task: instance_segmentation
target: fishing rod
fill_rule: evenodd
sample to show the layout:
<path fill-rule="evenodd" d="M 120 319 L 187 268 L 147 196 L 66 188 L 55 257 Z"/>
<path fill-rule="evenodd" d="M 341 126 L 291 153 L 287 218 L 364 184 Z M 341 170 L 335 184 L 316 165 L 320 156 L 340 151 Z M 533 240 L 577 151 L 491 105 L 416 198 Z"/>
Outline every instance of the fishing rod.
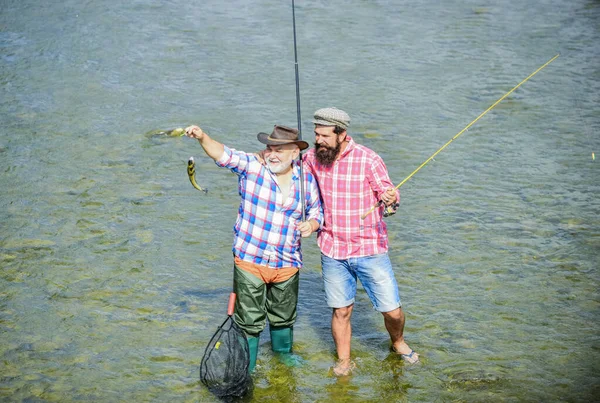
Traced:
<path fill-rule="evenodd" d="M 295 18 L 295 2 L 292 0 L 293 30 L 294 46 L 295 68 L 296 99 L 297 107 L 298 136 L 298 140 L 302 140 L 301 118 L 301 114 L 299 90 L 299 73 L 297 51 L 296 29 Z M 300 170 L 300 187 L 302 216 L 302 221 L 306 221 L 305 196 L 305 188 L 303 170 L 303 156 L 301 150 L 299 154 Z M 198 185 L 195 178 L 195 163 L 193 157 L 189 157 L 187 169 L 189 180 L 196 189 L 201 191 L 207 194 L 207 189 Z M 181 136 L 186 133 L 183 129 L 178 128 L 169 131 L 159 133 L 171 136 Z"/>
<path fill-rule="evenodd" d="M 297 139 L 302 140 L 301 117 L 300 99 L 299 90 L 299 69 L 298 65 L 296 33 L 295 12 L 295 5 L 294 0 L 292 0 L 293 29 L 294 46 L 295 66 L 296 99 L 297 107 L 297 118 L 299 134 Z M 302 221 L 306 221 L 305 202 L 305 190 L 303 170 L 303 157 L 301 149 L 299 154 L 300 170 L 300 182 L 302 217 Z"/>
<path fill-rule="evenodd" d="M 398 189 L 428 163 L 438 154 L 463 133 L 466 131 L 481 118 L 524 83 L 556 59 L 561 54 L 557 54 L 532 73 L 509 91 L 471 122 L 438 150 L 407 177 L 394 188 Z M 362 221 L 372 212 L 381 205 L 382 201 L 378 201 L 371 209 L 361 216 Z"/>

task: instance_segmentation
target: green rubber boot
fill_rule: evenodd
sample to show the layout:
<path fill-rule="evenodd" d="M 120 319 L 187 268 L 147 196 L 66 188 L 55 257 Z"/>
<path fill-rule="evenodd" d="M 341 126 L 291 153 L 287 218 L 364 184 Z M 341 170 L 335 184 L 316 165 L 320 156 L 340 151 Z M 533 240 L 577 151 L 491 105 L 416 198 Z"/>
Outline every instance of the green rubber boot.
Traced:
<path fill-rule="evenodd" d="M 289 353 L 292 351 L 293 339 L 293 327 L 283 327 L 279 328 L 270 328 L 270 332 L 272 347 L 272 351 L 280 353 Z"/>
<path fill-rule="evenodd" d="M 301 357 L 292 353 L 293 339 L 293 327 L 285 327 L 283 328 L 271 328 L 270 331 L 272 346 L 272 350 L 278 355 L 281 362 L 288 367 L 296 367 L 302 365 L 303 361 Z"/>
<path fill-rule="evenodd" d="M 257 358 L 259 345 L 259 337 L 255 337 L 251 336 L 248 335 L 247 337 L 249 349 L 249 373 L 252 373 L 256 365 Z"/>

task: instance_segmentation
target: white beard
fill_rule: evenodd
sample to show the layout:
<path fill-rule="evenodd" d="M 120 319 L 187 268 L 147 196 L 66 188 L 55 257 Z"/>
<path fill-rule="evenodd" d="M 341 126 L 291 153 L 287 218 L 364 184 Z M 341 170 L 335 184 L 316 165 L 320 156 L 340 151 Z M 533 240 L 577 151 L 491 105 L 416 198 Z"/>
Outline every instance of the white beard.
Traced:
<path fill-rule="evenodd" d="M 271 173 L 276 174 L 276 175 L 284 172 L 287 171 L 292 163 L 292 158 L 290 158 L 290 159 L 286 161 L 282 160 L 278 163 L 274 164 L 272 163 L 268 160 L 266 162 L 267 166 Z"/>

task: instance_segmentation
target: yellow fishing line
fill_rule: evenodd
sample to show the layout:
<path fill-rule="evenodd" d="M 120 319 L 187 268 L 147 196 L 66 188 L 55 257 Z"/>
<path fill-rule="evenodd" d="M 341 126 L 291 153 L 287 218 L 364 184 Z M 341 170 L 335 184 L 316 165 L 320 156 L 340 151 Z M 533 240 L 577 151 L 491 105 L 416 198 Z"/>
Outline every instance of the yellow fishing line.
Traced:
<path fill-rule="evenodd" d="M 491 110 L 498 104 L 523 84 L 561 55 L 557 54 L 514 87 L 472 121 L 464 128 L 432 155 L 399 184 L 394 188 L 398 189 L 415 174 L 453 141 L 466 131 L 481 118 Z M 378 201 L 371 209 L 361 216 L 363 220 L 380 205 Z M 594 154 L 593 157 L 595 159 Z"/>

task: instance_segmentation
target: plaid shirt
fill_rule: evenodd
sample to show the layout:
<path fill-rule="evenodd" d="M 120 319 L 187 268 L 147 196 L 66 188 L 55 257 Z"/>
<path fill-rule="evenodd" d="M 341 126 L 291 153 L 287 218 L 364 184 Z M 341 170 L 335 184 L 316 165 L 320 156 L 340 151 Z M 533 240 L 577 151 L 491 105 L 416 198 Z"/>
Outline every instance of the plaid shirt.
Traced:
<path fill-rule="evenodd" d="M 292 181 L 289 194 L 294 196 L 283 200 L 283 195 L 271 172 L 252 155 L 226 147 L 223 156 L 215 162 L 218 166 L 228 168 L 238 176 L 238 187 L 241 200 L 234 229 L 233 254 L 244 261 L 268 266 L 275 269 L 285 267 L 302 267 L 301 243 L 301 234 L 295 227 L 302 221 L 302 209 L 299 176 L 300 178 L 299 161 L 294 161 Z M 306 220 L 314 219 L 321 224 L 323 220 L 323 215 L 317 183 L 313 175 L 305 173 Z"/>
<path fill-rule="evenodd" d="M 387 225 L 382 221 L 383 206 L 377 208 L 362 221 L 361 216 L 372 208 L 380 199 L 385 190 L 394 186 L 389 178 L 385 164 L 379 155 L 366 147 L 355 143 L 351 137 L 347 136 L 348 143 L 346 148 L 331 166 L 325 167 L 316 161 L 314 147 L 304 155 L 305 166 L 317 179 L 321 193 L 324 212 L 324 222 L 318 234 L 317 241 L 323 254 L 334 259 L 347 259 L 353 257 L 363 257 L 387 252 L 388 248 Z M 400 195 L 397 190 L 398 201 Z"/>

